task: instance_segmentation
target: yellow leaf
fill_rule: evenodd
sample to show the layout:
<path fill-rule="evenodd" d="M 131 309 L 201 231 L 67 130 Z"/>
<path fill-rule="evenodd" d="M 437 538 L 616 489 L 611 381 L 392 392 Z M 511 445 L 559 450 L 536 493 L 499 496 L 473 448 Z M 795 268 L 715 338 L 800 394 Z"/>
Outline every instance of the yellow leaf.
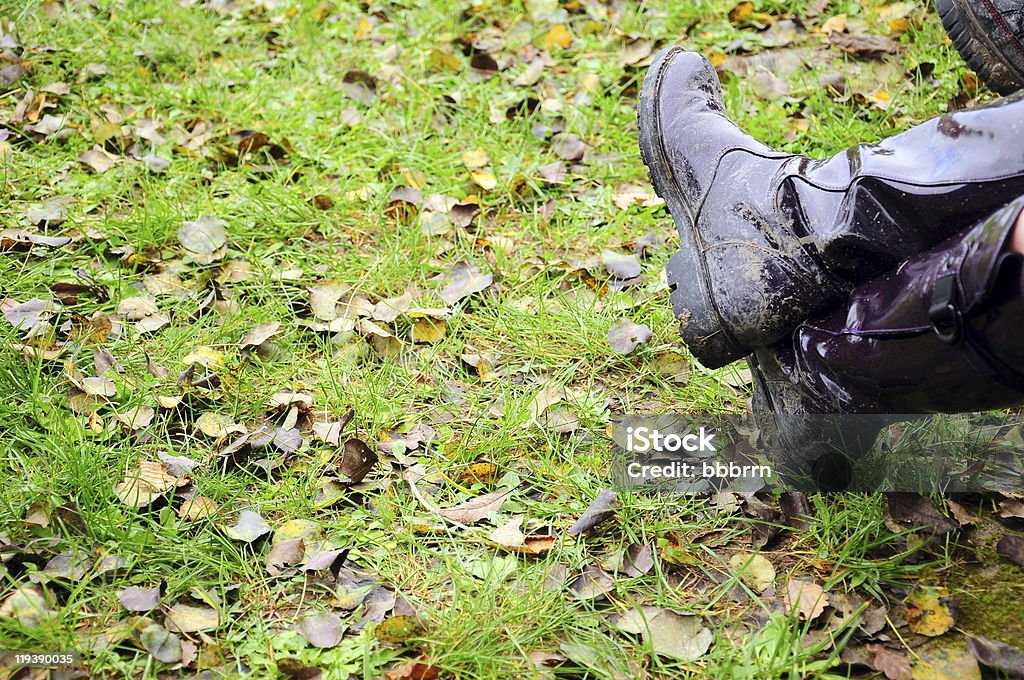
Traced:
<path fill-rule="evenodd" d="M 182 363 L 187 366 L 198 363 L 212 370 L 217 370 L 224 367 L 224 354 L 208 346 L 198 346 L 190 353 L 183 358 Z"/>
<path fill-rule="evenodd" d="M 542 39 L 542 44 L 544 48 L 549 50 L 556 46 L 564 49 L 569 47 L 573 41 L 573 36 L 567 27 L 563 24 L 557 24 L 552 26 Z"/>
<path fill-rule="evenodd" d="M 908 626 L 912 632 L 931 637 L 942 635 L 955 625 L 955 616 L 951 604 L 948 591 L 942 588 L 920 588 L 912 593 L 905 603 Z"/>
<path fill-rule="evenodd" d="M 497 185 L 497 179 L 493 173 L 485 169 L 478 169 L 470 172 L 471 177 L 474 183 L 478 185 L 482 189 L 486 191 L 494 189 Z"/>
<path fill-rule="evenodd" d="M 714 49 L 704 54 L 710 62 L 716 68 L 726 61 L 728 57 L 726 54 L 718 50 Z"/>
<path fill-rule="evenodd" d="M 374 631 L 374 637 L 381 641 L 392 643 L 402 643 L 409 639 L 422 635 L 425 631 L 422 625 L 415 617 L 408 615 L 396 615 L 386 619 L 377 626 Z"/>
<path fill-rule="evenodd" d="M 194 496 L 183 503 L 177 513 L 177 517 L 190 521 L 196 521 L 206 517 L 218 510 L 218 505 L 213 500 L 203 496 Z"/>
<path fill-rule="evenodd" d="M 446 325 L 443 319 L 433 319 L 425 317 L 417 320 L 412 327 L 412 338 L 414 343 L 434 344 L 444 338 L 446 334 Z"/>
<path fill-rule="evenodd" d="M 354 38 L 357 40 L 365 40 L 371 37 L 373 29 L 373 24 L 365 17 L 363 17 L 357 22 L 354 33 Z"/>
<path fill-rule="evenodd" d="M 470 170 L 482 168 L 490 163 L 490 159 L 486 151 L 482 148 L 477 148 L 463 152 L 462 157 L 462 162 L 465 167 Z"/>
<path fill-rule="evenodd" d="M 910 21 L 906 18 L 898 18 L 890 21 L 888 25 L 891 31 L 896 34 L 900 34 L 906 32 L 910 26 Z"/>
<path fill-rule="evenodd" d="M 749 19 L 754 12 L 754 3 L 749 1 L 739 2 L 737 6 L 729 12 L 729 20 L 734 24 L 739 24 Z"/>
<path fill-rule="evenodd" d="M 493 482 L 498 468 L 494 463 L 486 462 L 478 462 L 472 464 L 462 471 L 460 476 L 462 483 L 489 483 Z"/>
<path fill-rule="evenodd" d="M 457 70 L 461 67 L 462 63 L 459 59 L 452 54 L 438 49 L 433 49 L 429 56 L 429 64 L 436 70 L 442 71 L 446 70 L 453 71 Z"/>

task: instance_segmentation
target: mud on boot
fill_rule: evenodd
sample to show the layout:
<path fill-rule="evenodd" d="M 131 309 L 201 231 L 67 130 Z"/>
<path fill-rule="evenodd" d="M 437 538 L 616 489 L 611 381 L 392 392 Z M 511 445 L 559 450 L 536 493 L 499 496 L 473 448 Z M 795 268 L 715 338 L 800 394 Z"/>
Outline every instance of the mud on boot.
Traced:
<path fill-rule="evenodd" d="M 811 314 L 835 306 L 851 289 L 940 241 L 1024 193 L 1024 99 L 1018 96 L 968 111 L 947 114 L 877 144 L 862 144 L 823 161 L 772 150 L 737 128 L 725 114 L 720 84 L 712 65 L 700 55 L 674 48 L 659 52 L 643 82 L 638 115 L 642 155 L 656 192 L 665 200 L 680 233 L 680 249 L 667 266 L 672 301 L 684 341 L 704 366 L 719 367 L 781 339 Z"/>

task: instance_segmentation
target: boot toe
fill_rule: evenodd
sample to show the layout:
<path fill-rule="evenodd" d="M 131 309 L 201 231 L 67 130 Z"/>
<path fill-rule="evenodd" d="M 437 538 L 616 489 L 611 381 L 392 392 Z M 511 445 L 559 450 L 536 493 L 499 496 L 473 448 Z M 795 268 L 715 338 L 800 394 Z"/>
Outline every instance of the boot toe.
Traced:
<path fill-rule="evenodd" d="M 686 51 L 676 47 L 664 50 L 657 55 L 651 69 L 657 76 L 657 96 L 660 106 L 668 112 L 684 111 L 692 107 L 717 111 L 724 111 L 721 85 L 716 71 L 709 61 L 699 53 Z"/>

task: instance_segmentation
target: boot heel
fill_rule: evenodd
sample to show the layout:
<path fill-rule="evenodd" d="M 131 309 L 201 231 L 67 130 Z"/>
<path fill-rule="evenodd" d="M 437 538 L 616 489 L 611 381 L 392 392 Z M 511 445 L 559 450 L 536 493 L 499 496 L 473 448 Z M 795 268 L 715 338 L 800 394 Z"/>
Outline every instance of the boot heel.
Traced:
<path fill-rule="evenodd" d="M 691 353 L 707 368 L 719 368 L 739 359 L 752 351 L 740 345 L 725 329 L 720 316 L 710 303 L 711 298 L 703 273 L 703 263 L 695 253 L 695 244 L 682 243 L 682 248 L 670 260 L 666 268 L 667 280 L 672 291 L 670 296 L 676 318 L 680 324 L 680 333 Z M 680 230 L 681 234 L 687 230 Z"/>

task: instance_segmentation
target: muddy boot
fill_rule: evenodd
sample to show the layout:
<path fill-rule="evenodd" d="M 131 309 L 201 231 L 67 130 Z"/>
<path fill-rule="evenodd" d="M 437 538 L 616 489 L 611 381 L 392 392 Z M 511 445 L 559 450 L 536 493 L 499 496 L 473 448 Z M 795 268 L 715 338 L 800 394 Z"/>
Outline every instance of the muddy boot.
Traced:
<path fill-rule="evenodd" d="M 755 388 L 753 412 L 762 432 L 762 442 L 785 468 L 815 477 L 818 487 L 841 487 L 841 472 L 848 466 L 832 444 L 844 438 L 848 455 L 854 457 L 869 449 L 879 430 L 895 420 L 884 414 L 955 413 L 1005 408 L 1024 402 L 1024 337 L 1019 332 L 1024 316 L 1024 281 L 1021 256 L 1007 250 L 1006 243 L 1015 222 L 1024 207 L 1024 195 L 972 227 L 855 290 L 844 306 L 799 325 L 792 337 L 770 349 L 759 349 L 750 359 Z M 829 418 L 827 414 L 862 414 L 853 418 Z"/>
<path fill-rule="evenodd" d="M 1024 96 L 1004 99 L 990 106 L 942 116 L 877 144 L 857 146 L 822 162 L 772 150 L 738 129 L 725 115 L 717 74 L 704 57 L 675 48 L 659 53 L 642 87 L 639 116 L 641 150 L 655 189 L 665 199 L 680 232 L 681 248 L 668 264 L 668 274 L 674 308 L 688 349 L 706 366 L 719 367 L 782 338 L 811 314 L 833 307 L 853 288 L 946 238 L 1024 193 Z"/>
<path fill-rule="evenodd" d="M 993 90 L 1002 94 L 1009 94 L 1024 88 L 1024 7 L 1020 0 L 937 0 L 936 5 L 944 26 L 956 48 L 967 63 L 986 83 Z"/>

